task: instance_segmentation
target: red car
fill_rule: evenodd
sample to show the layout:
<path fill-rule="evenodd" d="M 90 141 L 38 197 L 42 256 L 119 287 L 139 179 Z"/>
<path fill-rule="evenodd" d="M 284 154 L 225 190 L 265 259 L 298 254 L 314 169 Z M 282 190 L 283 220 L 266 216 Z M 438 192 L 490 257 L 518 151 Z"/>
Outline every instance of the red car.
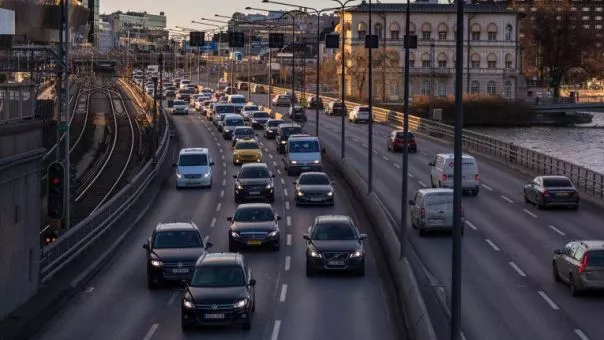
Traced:
<path fill-rule="evenodd" d="M 387 140 L 387 147 L 388 151 L 396 152 L 399 151 L 403 152 L 404 138 L 404 131 L 399 130 L 392 131 Z M 414 134 L 412 132 L 408 132 L 408 151 L 410 152 L 417 153 L 417 146 Z"/>

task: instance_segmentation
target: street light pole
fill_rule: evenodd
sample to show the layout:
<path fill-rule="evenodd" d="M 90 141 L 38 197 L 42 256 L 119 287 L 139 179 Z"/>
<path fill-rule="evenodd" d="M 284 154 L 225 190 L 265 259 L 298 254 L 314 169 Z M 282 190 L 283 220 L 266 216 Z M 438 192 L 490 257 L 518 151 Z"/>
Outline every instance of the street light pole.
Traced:
<path fill-rule="evenodd" d="M 409 117 L 410 75 L 410 5 L 410 0 L 407 0 L 406 9 L 405 25 L 404 48 L 405 51 L 404 56 L 404 101 L 403 138 L 402 174 L 402 191 L 401 212 L 400 235 L 400 254 L 399 258 L 402 259 L 405 255 L 405 249 L 407 226 L 408 204 L 407 200 L 408 194 L 408 143 Z"/>
<path fill-rule="evenodd" d="M 247 79 L 248 95 L 248 100 L 252 99 L 251 98 L 251 76 L 252 60 L 251 56 L 252 46 L 252 38 L 251 40 L 252 31 L 251 26 L 248 30 L 248 75 Z"/>
<path fill-rule="evenodd" d="M 295 46 L 295 16 L 291 14 L 292 20 L 292 92 L 290 100 L 292 109 L 292 113 L 293 112 L 293 108 L 295 104 L 295 100 L 296 96 L 295 93 L 295 85 L 296 81 L 295 74 L 296 55 Z"/>
<path fill-rule="evenodd" d="M 369 42 L 368 47 L 368 105 L 369 111 L 368 134 L 368 195 L 373 191 L 373 115 L 372 111 L 373 103 L 373 86 L 372 63 L 372 42 L 373 44 L 372 35 L 372 1 L 370 0 L 369 0 L 368 4 L 369 8 L 368 10 L 369 14 L 368 24 L 369 26 L 368 30 L 369 38 L 365 40 Z"/>

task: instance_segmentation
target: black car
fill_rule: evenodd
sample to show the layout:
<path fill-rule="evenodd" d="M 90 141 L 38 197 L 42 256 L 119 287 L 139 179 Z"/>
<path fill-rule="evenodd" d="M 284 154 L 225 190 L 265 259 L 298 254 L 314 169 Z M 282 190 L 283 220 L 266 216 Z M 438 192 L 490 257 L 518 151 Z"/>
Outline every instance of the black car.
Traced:
<path fill-rule="evenodd" d="M 293 123 L 288 123 L 284 124 L 280 124 L 278 128 L 276 133 L 275 140 L 277 144 L 277 151 L 282 154 L 285 153 L 286 146 L 289 136 L 295 134 L 299 134 L 303 133 L 300 125 Z"/>
<path fill-rule="evenodd" d="M 359 276 L 364 276 L 365 272 L 365 254 L 363 245 L 363 241 L 367 238 L 367 234 L 361 234 L 349 216 L 337 215 L 317 216 L 313 226 L 309 227 L 309 232 L 302 237 L 307 240 L 306 259 L 306 275 L 311 276 L 315 275 L 317 271 L 346 271 L 353 272 Z"/>
<path fill-rule="evenodd" d="M 239 127 L 236 127 L 233 132 L 231 137 L 232 141 L 231 146 L 234 148 L 236 144 L 239 139 L 255 139 L 257 135 L 256 135 L 255 131 L 250 127 L 243 126 Z"/>
<path fill-rule="evenodd" d="M 280 119 L 269 119 L 264 126 L 264 137 L 268 139 L 272 139 L 275 138 L 276 133 L 278 129 L 279 125 L 280 125 L 286 122 Z"/>
<path fill-rule="evenodd" d="M 255 129 L 262 129 L 270 118 L 270 114 L 268 112 L 262 111 L 256 111 L 249 115 L 250 123 L 251 127 Z"/>
<path fill-rule="evenodd" d="M 147 275 L 148 289 L 155 289 L 159 284 L 167 282 L 176 282 L 180 283 L 184 280 L 190 280 L 193 274 L 195 264 L 200 257 L 206 253 L 207 249 L 213 245 L 209 242 L 206 242 L 197 226 L 191 222 L 185 223 L 161 223 L 156 226 L 150 238 L 143 246 L 147 254 Z"/>
<path fill-rule="evenodd" d="M 329 177 L 324 172 L 306 172 L 301 174 L 294 183 L 296 187 L 295 200 L 297 206 L 303 204 L 335 205 L 333 185 Z"/>
<path fill-rule="evenodd" d="M 578 209 L 579 205 L 579 196 L 578 191 L 570 179 L 564 176 L 558 176 L 551 175 L 547 176 L 540 176 L 536 177 L 524 187 L 523 192 L 524 199 L 526 203 L 534 203 L 539 210 L 547 207 L 568 207 L 572 209 Z"/>
<path fill-rule="evenodd" d="M 233 252 L 244 246 L 253 247 L 271 247 L 275 251 L 280 250 L 280 230 L 278 224 L 281 217 L 276 214 L 270 204 L 266 203 L 250 203 L 238 205 L 234 216 L 226 218 L 230 223 L 228 239 L 229 239 L 229 251 Z"/>
<path fill-rule="evenodd" d="M 346 114 L 347 114 L 345 105 L 340 101 L 336 101 L 329 104 L 326 110 L 325 109 L 325 114 L 330 115 L 346 116 Z"/>
<path fill-rule="evenodd" d="M 236 179 L 234 191 L 235 203 L 239 203 L 248 200 L 265 200 L 269 202 L 274 202 L 275 198 L 274 185 L 273 180 L 274 176 L 270 171 L 265 163 L 248 163 L 243 164 L 238 174 L 233 176 Z"/>
<path fill-rule="evenodd" d="M 237 127 L 245 127 L 246 125 L 241 115 L 235 114 L 227 114 L 218 129 L 221 130 L 222 135 L 225 140 L 231 140 L 233 132 Z M 222 129 L 219 128 L 222 127 Z"/>
<path fill-rule="evenodd" d="M 320 97 L 312 96 L 309 99 L 308 104 L 308 108 L 311 109 L 316 109 L 318 104 L 319 111 L 324 109 L 324 104 L 321 98 Z"/>
<path fill-rule="evenodd" d="M 255 310 L 255 286 L 256 282 L 249 267 L 241 254 L 235 253 L 211 253 L 198 260 L 195 266 L 194 276 L 185 289 L 181 303 L 181 328 L 186 331 L 197 326 L 221 326 L 240 325 L 245 329 L 250 329 L 252 324 L 252 314 Z"/>
<path fill-rule="evenodd" d="M 191 97 L 192 96 L 188 93 L 185 93 L 181 92 L 177 94 L 177 99 L 184 100 L 182 101 L 189 102 Z"/>

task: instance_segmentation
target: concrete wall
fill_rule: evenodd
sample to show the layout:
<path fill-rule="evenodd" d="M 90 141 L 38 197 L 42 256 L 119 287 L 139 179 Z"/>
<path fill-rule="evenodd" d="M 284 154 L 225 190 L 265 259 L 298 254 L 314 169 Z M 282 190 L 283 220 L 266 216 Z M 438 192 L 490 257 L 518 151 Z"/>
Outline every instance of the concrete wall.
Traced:
<path fill-rule="evenodd" d="M 41 183 L 40 170 L 41 158 L 46 151 L 42 148 L 42 121 L 24 121 L 14 124 L 0 125 L 0 239 L 3 243 L 0 247 L 0 302 L 0 320 L 4 319 L 14 310 L 36 293 L 38 288 L 38 281 L 40 250 Z"/>

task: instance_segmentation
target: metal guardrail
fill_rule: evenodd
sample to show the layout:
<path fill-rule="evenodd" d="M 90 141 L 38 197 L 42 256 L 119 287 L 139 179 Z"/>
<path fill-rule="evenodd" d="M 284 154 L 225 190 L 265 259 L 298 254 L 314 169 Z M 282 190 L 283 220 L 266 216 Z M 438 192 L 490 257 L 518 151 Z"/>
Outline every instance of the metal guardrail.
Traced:
<path fill-rule="evenodd" d="M 158 173 L 163 163 L 170 145 L 170 136 L 169 121 L 166 114 L 161 114 L 163 121 L 163 132 L 161 141 L 156 152 L 156 163 L 152 160 L 148 161 L 136 176 L 119 192 L 89 216 L 69 230 L 54 242 L 42 249 L 40 260 L 40 283 L 45 283 L 66 266 L 74 260 L 91 245 L 108 231 L 119 218 L 135 203 Z M 148 101 L 149 97 L 142 100 Z"/>
<path fill-rule="evenodd" d="M 563 175 L 568 177 L 573 181 L 580 191 L 590 194 L 601 200 L 604 200 L 604 174 L 586 168 L 530 149 L 496 139 L 489 136 L 464 129 L 463 143 L 464 151 L 473 152 L 499 160 L 509 164 L 518 166 L 535 174 L 546 175 Z M 409 129 L 415 132 L 452 143 L 454 134 L 453 126 L 416 116 L 409 115 Z M 403 112 L 397 112 L 373 106 L 373 113 L 374 121 L 397 128 L 402 128 L 404 120 Z M 272 87 L 273 94 L 281 94 L 292 91 L 290 89 Z M 336 98 L 321 96 L 324 105 L 340 99 Z M 351 110 L 355 106 L 363 104 L 346 101 L 347 110 Z M 302 92 L 296 91 L 296 95 L 300 96 Z"/>

